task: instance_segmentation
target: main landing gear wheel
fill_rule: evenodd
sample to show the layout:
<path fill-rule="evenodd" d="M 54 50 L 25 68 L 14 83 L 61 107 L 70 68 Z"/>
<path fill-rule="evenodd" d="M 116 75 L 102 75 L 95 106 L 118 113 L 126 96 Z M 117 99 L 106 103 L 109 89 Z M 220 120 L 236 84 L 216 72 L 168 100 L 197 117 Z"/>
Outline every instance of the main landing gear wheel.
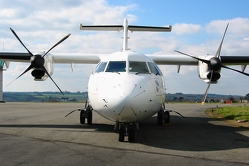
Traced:
<path fill-rule="evenodd" d="M 164 123 L 169 124 L 170 122 L 170 115 L 169 111 L 166 111 L 160 110 L 157 115 L 157 119 L 158 125 L 163 125 Z"/>
<path fill-rule="evenodd" d="M 81 124 L 85 124 L 85 110 L 81 110 L 80 113 L 80 122 Z"/>
<path fill-rule="evenodd" d="M 134 142 L 135 140 L 135 130 L 133 129 L 129 129 L 129 133 L 128 138 L 129 142 Z"/>

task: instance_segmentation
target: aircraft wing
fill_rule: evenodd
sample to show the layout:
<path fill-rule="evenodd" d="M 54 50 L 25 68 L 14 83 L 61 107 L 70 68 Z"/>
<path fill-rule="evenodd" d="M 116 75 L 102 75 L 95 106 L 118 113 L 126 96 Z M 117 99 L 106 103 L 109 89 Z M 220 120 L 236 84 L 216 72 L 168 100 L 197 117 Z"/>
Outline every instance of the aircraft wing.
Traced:
<path fill-rule="evenodd" d="M 169 55 L 153 54 L 149 54 L 145 56 L 147 56 L 157 63 L 159 65 L 193 65 L 197 66 L 198 64 L 198 60 L 195 59 L 187 56 L 179 55 Z M 249 56 L 220 56 L 221 60 L 224 65 L 248 65 L 249 63 Z"/>
<path fill-rule="evenodd" d="M 197 60 L 186 56 L 178 55 L 169 55 L 153 54 L 147 54 L 149 55 L 145 55 L 150 58 L 154 61 L 159 65 L 197 65 L 198 63 L 198 61 Z"/>
<path fill-rule="evenodd" d="M 51 54 L 53 61 L 53 63 L 69 63 L 88 64 L 97 64 L 102 58 L 107 56 L 109 54 L 103 54 L 71 53 L 55 53 Z M 150 54 L 145 55 L 147 56 L 153 60 L 159 65 L 198 65 L 198 60 L 192 58 L 187 56 L 180 55 Z M 15 62 L 29 62 L 31 57 L 29 53 L 11 52 L 0 52 L 0 60 L 4 61 Z M 249 63 L 249 56 L 220 56 L 222 63 L 226 65 L 248 65 Z"/>
<path fill-rule="evenodd" d="M 55 63 L 68 63 L 85 64 L 96 64 L 104 57 L 108 55 L 109 54 L 91 54 L 71 53 L 57 53 L 52 55 L 54 64 Z"/>
<path fill-rule="evenodd" d="M 108 54 L 91 54 L 69 53 L 57 53 L 49 55 L 52 57 L 53 63 L 69 63 L 88 64 L 96 64 L 100 61 L 102 57 L 106 56 Z M 31 57 L 29 53 L 9 52 L 0 52 L 0 61 L 17 62 L 30 62 L 30 59 Z"/>
<path fill-rule="evenodd" d="M 0 60 L 4 61 L 17 62 L 29 62 L 31 57 L 29 53 L 25 53 L 9 52 L 0 52 Z"/>
<path fill-rule="evenodd" d="M 248 65 L 249 63 L 249 56 L 221 56 L 221 60 L 223 64 L 228 65 Z"/>

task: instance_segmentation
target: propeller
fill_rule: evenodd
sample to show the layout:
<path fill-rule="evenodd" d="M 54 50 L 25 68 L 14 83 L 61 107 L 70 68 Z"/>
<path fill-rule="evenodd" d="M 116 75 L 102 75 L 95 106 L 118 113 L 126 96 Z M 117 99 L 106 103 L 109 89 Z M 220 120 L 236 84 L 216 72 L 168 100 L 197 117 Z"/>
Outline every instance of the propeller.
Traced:
<path fill-rule="evenodd" d="M 48 75 L 48 76 L 56 86 L 63 95 L 65 95 L 56 83 L 52 78 L 44 66 L 45 61 L 44 58 L 48 53 L 58 45 L 68 38 L 71 34 L 69 34 L 67 35 L 58 42 L 46 52 L 43 56 L 38 54 L 37 55 L 33 55 L 29 50 L 23 43 L 16 33 L 11 27 L 10 29 L 11 31 L 18 40 L 27 51 L 30 54 L 31 58 L 30 60 L 31 62 L 27 69 L 23 72 L 13 81 L 9 84 L 7 86 L 9 85 L 19 78 L 23 75 L 30 70 L 34 68 L 38 68 L 42 70 L 42 71 Z"/>
<path fill-rule="evenodd" d="M 232 68 L 228 67 L 223 64 L 222 63 L 221 58 L 220 60 L 220 55 L 222 46 L 227 29 L 228 29 L 229 23 L 228 23 L 226 27 L 225 31 L 220 44 L 216 53 L 214 57 L 213 57 L 208 60 L 196 57 L 197 56 L 190 55 L 176 50 L 174 51 L 184 55 L 188 56 L 204 63 L 206 63 L 211 71 L 211 74 L 209 80 L 208 86 L 205 93 L 202 101 L 202 105 L 204 104 L 208 93 L 213 76 L 214 71 L 218 71 L 222 68 L 224 68 L 229 69 L 244 75 L 249 76 L 249 74 Z"/>

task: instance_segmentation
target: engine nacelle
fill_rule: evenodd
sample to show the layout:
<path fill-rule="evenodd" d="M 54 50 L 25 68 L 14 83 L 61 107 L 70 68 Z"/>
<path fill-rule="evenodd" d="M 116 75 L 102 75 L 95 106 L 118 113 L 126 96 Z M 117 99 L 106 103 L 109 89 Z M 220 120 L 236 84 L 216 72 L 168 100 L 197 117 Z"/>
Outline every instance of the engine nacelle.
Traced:
<path fill-rule="evenodd" d="M 35 81 L 44 81 L 49 77 L 42 69 L 38 68 L 34 68 L 32 72 L 31 73 L 31 74 L 34 78 Z M 53 74 L 53 60 L 51 54 L 48 53 L 44 58 L 44 66 L 51 77 Z M 38 53 L 43 56 L 45 52 L 41 52 L 43 53 Z"/>
<path fill-rule="evenodd" d="M 198 61 L 198 71 L 199 77 L 205 81 L 205 82 L 209 83 L 211 75 L 211 70 L 208 65 L 208 64 L 205 63 L 201 61 Z M 219 68 L 218 70 L 214 70 L 213 73 L 211 83 L 213 84 L 217 83 L 220 77 L 220 71 L 221 71 Z M 210 60 L 213 56 L 208 56 L 204 58 L 202 56 L 202 59 Z"/>

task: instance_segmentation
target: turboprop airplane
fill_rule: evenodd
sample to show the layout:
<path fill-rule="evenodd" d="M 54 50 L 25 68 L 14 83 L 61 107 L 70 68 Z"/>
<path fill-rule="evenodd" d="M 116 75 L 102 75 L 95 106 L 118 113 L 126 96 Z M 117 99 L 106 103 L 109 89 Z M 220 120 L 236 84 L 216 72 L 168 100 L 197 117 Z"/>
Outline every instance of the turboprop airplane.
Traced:
<path fill-rule="evenodd" d="M 32 75 L 36 81 L 44 81 L 49 77 L 55 84 L 63 95 L 62 91 L 52 78 L 54 63 L 63 63 L 98 64 L 89 78 L 88 88 L 89 104 L 83 109 L 79 109 L 80 113 L 80 122 L 84 124 L 86 118 L 88 124 L 92 124 L 92 110 L 115 123 L 115 129 L 119 131 L 119 141 L 122 143 L 127 135 L 129 143 L 135 141 L 135 129 L 139 129 L 139 122 L 152 116 L 157 114 L 157 124 L 170 123 L 170 110 L 165 109 L 164 103 L 165 99 L 165 85 L 163 75 L 161 71 L 157 65 L 178 65 L 178 73 L 181 65 L 194 65 L 198 66 L 199 77 L 209 84 L 204 97 L 204 102 L 211 83 L 217 83 L 220 77 L 221 68 L 226 68 L 240 73 L 249 76 L 249 74 L 244 72 L 246 65 L 249 64 L 249 57 L 235 56 L 220 56 L 221 49 L 227 27 L 217 52 L 214 56 L 208 56 L 200 57 L 194 56 L 178 51 L 177 52 L 184 55 L 146 55 L 137 53 L 128 49 L 128 31 L 170 32 L 172 27 L 135 26 L 129 25 L 126 18 L 123 25 L 102 25 L 88 26 L 80 25 L 81 30 L 123 31 L 123 50 L 110 54 L 74 54 L 70 53 L 60 54 L 53 54 L 49 53 L 52 49 L 69 37 L 71 34 L 67 35 L 46 52 L 35 54 L 31 53 L 12 28 L 11 31 L 23 46 L 28 53 L 0 52 L 0 60 L 5 61 L 7 65 L 10 62 L 30 62 L 29 67 L 16 78 L 17 79 L 30 70 Z M 225 65 L 243 65 L 242 71 L 236 70 Z"/>

